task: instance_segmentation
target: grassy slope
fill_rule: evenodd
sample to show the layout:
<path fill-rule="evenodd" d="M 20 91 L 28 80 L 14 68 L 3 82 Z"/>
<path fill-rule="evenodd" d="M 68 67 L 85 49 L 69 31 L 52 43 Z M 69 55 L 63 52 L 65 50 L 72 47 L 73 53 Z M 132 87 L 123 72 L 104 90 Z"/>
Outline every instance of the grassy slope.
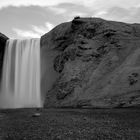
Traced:
<path fill-rule="evenodd" d="M 135 140 L 140 139 L 140 109 L 95 109 L 91 110 L 83 109 L 82 110 L 78 109 L 59 109 L 55 110 L 51 109 L 44 109 L 37 111 L 34 109 L 17 109 L 13 110 L 0 110 L 0 140 L 92 140 L 90 139 L 97 140 L 117 140 L 121 139 L 126 140 Z M 36 112 L 41 112 L 41 117 L 35 117 L 31 116 Z"/>

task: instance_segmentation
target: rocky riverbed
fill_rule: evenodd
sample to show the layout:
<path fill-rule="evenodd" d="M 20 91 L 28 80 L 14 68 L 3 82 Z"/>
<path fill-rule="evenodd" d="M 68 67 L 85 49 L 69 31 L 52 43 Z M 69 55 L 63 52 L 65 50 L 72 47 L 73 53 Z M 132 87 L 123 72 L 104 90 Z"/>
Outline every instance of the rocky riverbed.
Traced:
<path fill-rule="evenodd" d="M 22 109 L 0 110 L 0 140 L 123 140 L 140 140 L 140 108 L 128 108 L 126 109 L 39 109 L 41 110 L 33 109 Z"/>

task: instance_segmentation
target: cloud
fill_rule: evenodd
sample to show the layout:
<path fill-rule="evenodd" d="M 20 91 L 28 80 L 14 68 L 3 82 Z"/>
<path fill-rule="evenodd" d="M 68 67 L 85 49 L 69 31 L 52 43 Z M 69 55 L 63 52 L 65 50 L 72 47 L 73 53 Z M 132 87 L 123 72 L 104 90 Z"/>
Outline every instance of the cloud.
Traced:
<path fill-rule="evenodd" d="M 53 29 L 51 28 L 54 28 L 54 25 L 48 22 L 45 23 L 47 24 L 45 24 L 47 28 L 49 31 Z"/>
<path fill-rule="evenodd" d="M 105 11 L 97 11 L 93 16 L 99 17 L 98 16 L 105 19 L 110 20 L 125 22 L 130 23 L 140 23 L 140 16 L 139 18 L 140 12 L 140 7 L 136 6 L 138 7 L 134 7 L 126 8 L 118 7 L 114 6 L 116 7 L 112 7 L 108 9 Z"/>
<path fill-rule="evenodd" d="M 132 23 L 140 23 L 140 15 L 139 17 L 140 13 L 140 7 L 135 7 L 137 8 L 133 8 L 129 11 L 129 15 L 126 20 L 126 21 Z"/>
<path fill-rule="evenodd" d="M 24 37 L 22 38 L 29 37 L 38 37 L 46 33 L 52 29 L 55 26 L 63 22 L 66 22 L 71 20 L 76 16 L 86 16 L 90 15 L 90 11 L 92 13 L 87 7 L 80 5 L 69 3 L 64 3 L 56 6 L 45 7 L 35 6 L 22 6 L 18 7 L 12 6 L 7 7 L 0 10 L 0 19 L 4 19 L 0 21 L 0 32 L 1 32 L 7 35 L 8 37 L 13 38 L 19 38 Z"/>
<path fill-rule="evenodd" d="M 0 7 L 3 8 L 1 7 L 14 6 L 23 6 L 36 5 L 41 6 L 45 7 L 43 6 L 48 6 L 57 5 L 63 3 L 70 3 L 79 4 L 79 3 L 81 4 L 88 5 L 88 4 L 93 2 L 97 0 L 87 0 L 89 1 L 81 0 L 1 0 L 0 3 Z"/>
<path fill-rule="evenodd" d="M 23 30 L 15 28 L 13 28 L 13 31 L 16 32 L 17 36 L 20 38 L 40 38 L 40 34 L 36 33 L 32 31 Z"/>
<path fill-rule="evenodd" d="M 36 5 L 44 7 L 45 6 L 51 6 L 58 5 L 64 3 L 70 3 L 83 5 L 89 7 L 90 7 L 96 10 L 97 9 L 107 8 L 115 6 L 119 6 L 120 8 L 120 6 L 125 8 L 128 7 L 136 6 L 140 4 L 139 0 L 0 0 L 0 5 L 1 9 L 3 7 L 11 6 L 9 5 L 16 6 L 24 6 L 22 5 L 27 6 Z"/>
<path fill-rule="evenodd" d="M 105 10 L 107 11 L 101 11 L 97 12 L 94 16 L 98 16 L 106 19 L 113 20 L 121 21 L 125 21 L 126 18 L 130 17 L 131 11 L 131 10 L 119 7 L 110 7 L 112 8 Z"/>
<path fill-rule="evenodd" d="M 49 9 L 57 14 L 62 14 L 66 13 L 67 10 L 65 8 L 55 7 L 48 7 Z"/>
<path fill-rule="evenodd" d="M 134 7 L 140 4 L 140 1 L 138 0 L 96 0 L 92 2 L 91 2 L 89 6 L 89 7 L 94 9 L 97 10 L 105 10 L 109 9 L 113 7 L 117 7 L 126 8 Z"/>
<path fill-rule="evenodd" d="M 107 11 L 98 11 L 100 12 L 96 12 L 94 15 L 94 17 L 101 17 L 107 14 Z"/>
<path fill-rule="evenodd" d="M 32 27 L 35 33 L 36 32 L 39 34 L 44 34 L 45 31 L 44 28 L 33 25 L 32 26 Z"/>
<path fill-rule="evenodd" d="M 64 22 L 63 17 L 64 16 L 59 15 L 58 14 L 56 19 L 56 14 L 48 9 L 47 7 L 31 6 L 27 6 L 15 7 L 12 6 L 1 9 L 0 10 L 0 17 L 1 21 L 0 22 L 0 32 L 4 33 L 6 35 L 11 38 L 15 38 L 19 37 L 19 33 L 20 33 L 19 31 L 17 36 L 17 33 L 13 28 L 19 29 L 23 31 L 32 31 L 39 34 L 40 35 L 42 35 L 42 33 L 46 33 L 59 23 Z M 30 34 L 33 32 L 29 32 Z"/>
<path fill-rule="evenodd" d="M 39 38 L 44 34 L 50 31 L 54 26 L 54 25 L 48 22 L 47 21 L 44 27 L 42 26 L 39 27 L 34 25 L 31 26 L 31 30 L 22 30 L 24 29 L 13 28 L 13 31 L 17 34 L 18 38 Z"/>
<path fill-rule="evenodd" d="M 68 21 L 72 20 L 75 16 L 79 16 L 84 17 L 92 15 L 90 14 L 93 13 L 94 10 L 93 9 L 91 10 L 86 6 L 79 4 L 67 3 L 63 3 L 61 4 L 49 7 L 49 9 L 57 15 L 58 15 L 62 17 L 63 17 L 64 21 Z"/>
<path fill-rule="evenodd" d="M 46 21 L 45 26 L 38 26 L 32 25 L 32 30 L 37 33 L 41 35 L 42 35 L 48 32 L 54 28 L 54 25 L 48 22 L 47 23 Z"/>

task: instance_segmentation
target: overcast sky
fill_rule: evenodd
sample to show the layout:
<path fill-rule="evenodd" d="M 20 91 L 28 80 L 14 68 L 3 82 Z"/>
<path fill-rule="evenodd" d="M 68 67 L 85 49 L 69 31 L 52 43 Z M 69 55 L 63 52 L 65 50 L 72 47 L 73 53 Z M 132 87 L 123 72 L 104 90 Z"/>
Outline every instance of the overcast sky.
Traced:
<path fill-rule="evenodd" d="M 89 17 L 100 17 L 106 19 L 126 22 L 133 23 L 140 23 L 140 0 L 0 0 L 0 32 L 4 33 L 6 35 L 11 38 L 29 38 L 27 37 L 37 38 L 51 30 L 54 27 L 59 24 L 63 22 L 66 22 L 72 20 L 74 16 Z"/>

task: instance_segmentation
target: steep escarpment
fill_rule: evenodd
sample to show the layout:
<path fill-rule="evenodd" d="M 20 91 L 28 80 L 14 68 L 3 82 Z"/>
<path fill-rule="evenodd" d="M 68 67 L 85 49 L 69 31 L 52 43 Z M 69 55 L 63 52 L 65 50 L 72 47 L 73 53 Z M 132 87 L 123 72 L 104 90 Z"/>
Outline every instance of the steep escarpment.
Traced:
<path fill-rule="evenodd" d="M 119 22 L 109 21 L 97 18 L 75 18 L 72 22 L 64 23 L 57 26 L 53 30 L 41 37 L 42 59 L 44 59 L 42 66 L 44 68 L 43 79 L 42 83 L 44 83 L 43 87 L 48 86 L 42 90 L 46 93 L 45 98 L 45 107 L 121 107 L 136 106 L 140 104 L 140 24 L 128 24 Z M 47 85 L 50 80 L 51 82 L 50 86 Z M 47 59 L 48 55 L 50 57 Z M 50 64 L 47 66 L 48 62 Z"/>
<path fill-rule="evenodd" d="M 6 42 L 8 39 L 8 37 L 1 33 L 0 34 L 0 78 L 1 76 L 2 69 L 3 61 L 4 53 Z"/>

